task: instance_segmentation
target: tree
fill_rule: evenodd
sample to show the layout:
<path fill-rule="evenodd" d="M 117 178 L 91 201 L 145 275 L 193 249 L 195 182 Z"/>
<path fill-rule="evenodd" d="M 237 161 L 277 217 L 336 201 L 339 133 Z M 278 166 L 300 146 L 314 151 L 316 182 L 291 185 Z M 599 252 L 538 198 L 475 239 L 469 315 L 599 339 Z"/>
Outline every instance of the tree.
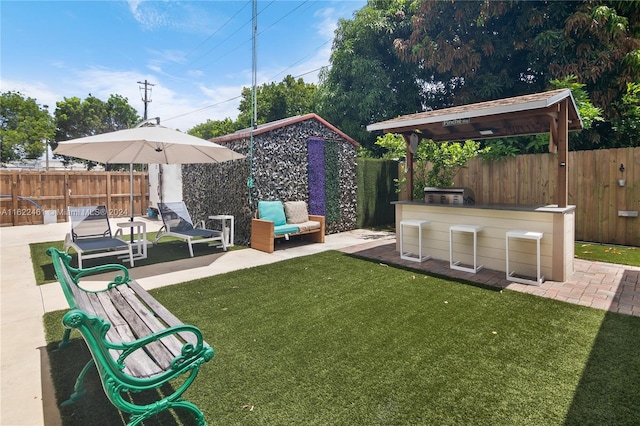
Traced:
<path fill-rule="evenodd" d="M 605 120 L 616 121 L 618 116 L 625 114 L 616 109 L 629 83 L 637 82 L 640 71 L 640 21 L 637 9 L 638 2 L 606 2 L 602 1 L 546 2 L 515 1 L 509 2 L 440 2 L 422 1 L 412 21 L 412 32 L 408 38 L 399 38 L 394 42 L 403 60 L 420 65 L 435 76 L 434 87 L 450 100 L 450 104 L 463 104 L 536 92 L 545 90 L 553 79 L 561 80 L 573 75 L 577 76 L 577 82 L 583 84 L 594 105 L 602 109 Z M 598 126 L 600 135 L 594 138 L 608 140 L 605 146 L 615 146 L 618 135 L 611 131 L 611 126 Z"/>
<path fill-rule="evenodd" d="M 393 40 L 397 38 L 408 37 L 411 30 L 410 24 L 415 2 L 409 1 L 381 1 L 371 1 L 360 10 L 356 12 L 353 20 L 341 20 L 336 31 L 331 54 L 331 68 L 321 70 L 318 105 L 319 114 L 333 124 L 371 150 L 377 150 L 375 143 L 376 136 L 366 130 L 367 124 L 404 114 L 421 111 L 424 97 L 425 78 L 419 65 L 401 61 L 393 45 Z"/>
<path fill-rule="evenodd" d="M 20 92 L 3 92 L 0 98 L 0 121 L 1 163 L 27 159 L 36 159 L 45 152 L 47 142 L 53 138 L 55 130 L 52 118 L 46 108 L 37 104 L 34 98 L 25 98 Z"/>
<path fill-rule="evenodd" d="M 89 94 L 87 98 L 83 101 L 77 97 L 67 98 L 56 103 L 55 118 L 56 127 L 54 149 L 57 145 L 57 142 L 99 134 L 133 127 L 141 120 L 136 111 L 129 103 L 127 99 L 119 95 L 110 95 L 109 100 L 105 102 Z M 62 156 L 65 163 L 69 162 L 69 158 Z M 92 166 L 92 162 L 88 162 L 88 168 Z"/>
<path fill-rule="evenodd" d="M 432 140 L 421 140 L 414 158 L 415 164 L 414 171 L 415 171 L 412 191 L 414 199 L 419 199 L 423 197 L 424 186 L 445 187 L 454 185 L 453 179 L 460 169 L 466 166 L 469 160 L 490 151 L 489 147 L 480 149 L 480 143 L 468 140 L 463 144 L 458 142 L 450 143 L 451 142 L 437 143 Z M 389 159 L 400 160 L 406 158 L 406 143 L 402 136 L 388 133 L 377 138 L 376 144 L 387 150 L 383 157 Z M 397 182 L 398 187 L 407 181 L 405 176 Z M 431 167 L 427 167 L 429 163 Z"/>
<path fill-rule="evenodd" d="M 614 103 L 613 107 L 619 109 L 620 113 L 615 120 L 612 120 L 612 128 L 619 136 L 619 142 L 621 147 L 632 146 L 640 146 L 640 80 L 636 83 L 628 83 L 626 92 L 623 94 L 622 98 Z"/>
<path fill-rule="evenodd" d="M 134 127 L 141 119 L 134 108 L 128 104 L 128 100 L 120 95 L 111 95 L 106 103 L 90 94 L 84 101 L 77 97 L 67 98 L 56 103 L 55 117 L 56 123 L 56 142 Z"/>
<path fill-rule="evenodd" d="M 296 80 L 288 74 L 281 83 L 266 83 L 256 88 L 257 104 L 257 124 L 262 124 L 293 116 L 314 112 L 317 87 L 313 84 L 306 84 L 302 78 Z M 240 128 L 246 128 L 250 126 L 253 112 L 253 106 L 251 88 L 244 87 L 241 94 L 242 98 L 239 107 L 240 112 L 237 121 Z"/>
<path fill-rule="evenodd" d="M 224 120 L 207 120 L 207 122 L 197 125 L 188 131 L 189 134 L 207 140 L 232 133 L 240 128 L 238 123 L 226 117 Z"/>
<path fill-rule="evenodd" d="M 478 1 L 370 0 L 352 19 L 340 21 L 334 40 L 330 68 L 322 71 L 319 89 L 319 111 L 322 116 L 370 148 L 375 137 L 364 129 L 368 124 L 415 112 L 545 91 L 554 79 L 561 81 L 575 74 L 577 84 L 582 84 L 594 107 L 601 109 L 604 122 L 595 122 L 593 130 L 573 138 L 577 148 L 619 146 L 630 141 L 617 130 L 627 128 L 618 119 L 626 120 L 634 115 L 625 111 L 633 103 L 621 102 L 629 83 L 640 83 L 640 24 L 639 1 Z M 526 150 L 531 141 L 495 142 L 491 155 L 498 153 L 514 154 Z"/>

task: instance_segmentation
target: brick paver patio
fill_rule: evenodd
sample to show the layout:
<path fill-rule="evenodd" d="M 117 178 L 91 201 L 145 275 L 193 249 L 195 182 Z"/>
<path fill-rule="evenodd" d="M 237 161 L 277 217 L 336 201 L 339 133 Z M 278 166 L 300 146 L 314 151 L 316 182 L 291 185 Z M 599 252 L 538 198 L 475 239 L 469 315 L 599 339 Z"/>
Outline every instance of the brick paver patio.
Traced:
<path fill-rule="evenodd" d="M 364 245 L 348 247 L 342 251 L 366 258 L 373 259 L 385 264 L 400 266 L 490 286 L 517 291 L 614 312 L 640 316 L 640 268 L 636 267 L 575 259 L 574 264 L 574 272 L 566 282 L 546 281 L 539 286 L 514 283 L 506 280 L 504 272 L 486 269 L 482 269 L 476 274 L 450 269 L 448 261 L 431 259 L 421 263 L 400 259 L 399 253 L 395 249 L 395 242 L 381 245 L 373 246 Z"/>

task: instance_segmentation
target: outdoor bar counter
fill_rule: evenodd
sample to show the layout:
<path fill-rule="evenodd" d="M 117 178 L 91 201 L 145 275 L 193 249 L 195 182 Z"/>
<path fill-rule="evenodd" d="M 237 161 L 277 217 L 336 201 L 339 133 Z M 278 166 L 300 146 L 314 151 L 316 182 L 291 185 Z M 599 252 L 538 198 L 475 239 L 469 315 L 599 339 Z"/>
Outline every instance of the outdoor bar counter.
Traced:
<path fill-rule="evenodd" d="M 479 205 L 428 204 L 421 201 L 396 201 L 395 204 L 397 240 L 396 249 L 400 253 L 400 232 L 403 232 L 403 240 L 404 252 L 418 253 L 418 228 L 414 226 L 405 227 L 401 230 L 400 221 L 429 221 L 422 228 L 422 255 L 446 261 L 450 261 L 450 227 L 458 225 L 482 226 L 482 230 L 477 233 L 477 264 L 489 269 L 506 272 L 506 234 L 510 231 L 524 231 L 543 234 L 540 243 L 540 255 L 541 273 L 546 280 L 559 281 L 566 281 L 573 271 L 575 222 L 574 220 L 575 206 L 560 208 L 556 206 Z M 518 238 L 509 238 L 509 269 L 525 276 L 536 277 L 537 269 L 537 249 L 535 240 Z M 473 234 L 469 232 L 455 232 L 452 249 L 456 259 L 467 265 L 473 265 Z"/>

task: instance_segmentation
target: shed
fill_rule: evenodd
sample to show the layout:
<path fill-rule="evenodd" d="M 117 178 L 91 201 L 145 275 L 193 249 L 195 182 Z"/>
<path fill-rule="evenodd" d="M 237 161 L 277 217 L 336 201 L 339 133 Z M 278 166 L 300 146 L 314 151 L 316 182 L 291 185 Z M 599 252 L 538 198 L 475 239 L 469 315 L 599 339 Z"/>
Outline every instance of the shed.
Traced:
<path fill-rule="evenodd" d="M 326 216 L 326 233 L 336 233 L 356 229 L 356 150 L 359 145 L 356 141 L 316 114 L 312 113 L 288 118 L 260 125 L 253 129 L 245 129 L 210 140 L 247 156 L 245 160 L 209 165 L 190 165 L 183 167 L 183 197 L 194 217 L 199 219 L 214 215 L 233 215 L 235 219 L 235 243 L 245 244 L 249 242 L 251 221 L 259 200 L 307 201 L 310 214 L 320 214 Z"/>

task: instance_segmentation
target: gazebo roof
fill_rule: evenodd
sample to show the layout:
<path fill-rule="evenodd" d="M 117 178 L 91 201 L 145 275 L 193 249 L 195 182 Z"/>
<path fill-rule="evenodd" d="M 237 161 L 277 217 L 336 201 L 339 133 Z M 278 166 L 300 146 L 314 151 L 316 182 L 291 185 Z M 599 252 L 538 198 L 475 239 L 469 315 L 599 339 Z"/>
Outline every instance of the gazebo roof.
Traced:
<path fill-rule="evenodd" d="M 386 133 L 405 133 L 420 132 L 422 138 L 438 141 L 457 141 L 507 137 L 547 133 L 558 116 L 560 102 L 569 97 L 568 124 L 568 131 L 582 130 L 583 125 L 570 89 L 559 89 L 551 91 L 496 100 L 406 115 L 366 126 L 368 131 L 382 130 Z"/>

